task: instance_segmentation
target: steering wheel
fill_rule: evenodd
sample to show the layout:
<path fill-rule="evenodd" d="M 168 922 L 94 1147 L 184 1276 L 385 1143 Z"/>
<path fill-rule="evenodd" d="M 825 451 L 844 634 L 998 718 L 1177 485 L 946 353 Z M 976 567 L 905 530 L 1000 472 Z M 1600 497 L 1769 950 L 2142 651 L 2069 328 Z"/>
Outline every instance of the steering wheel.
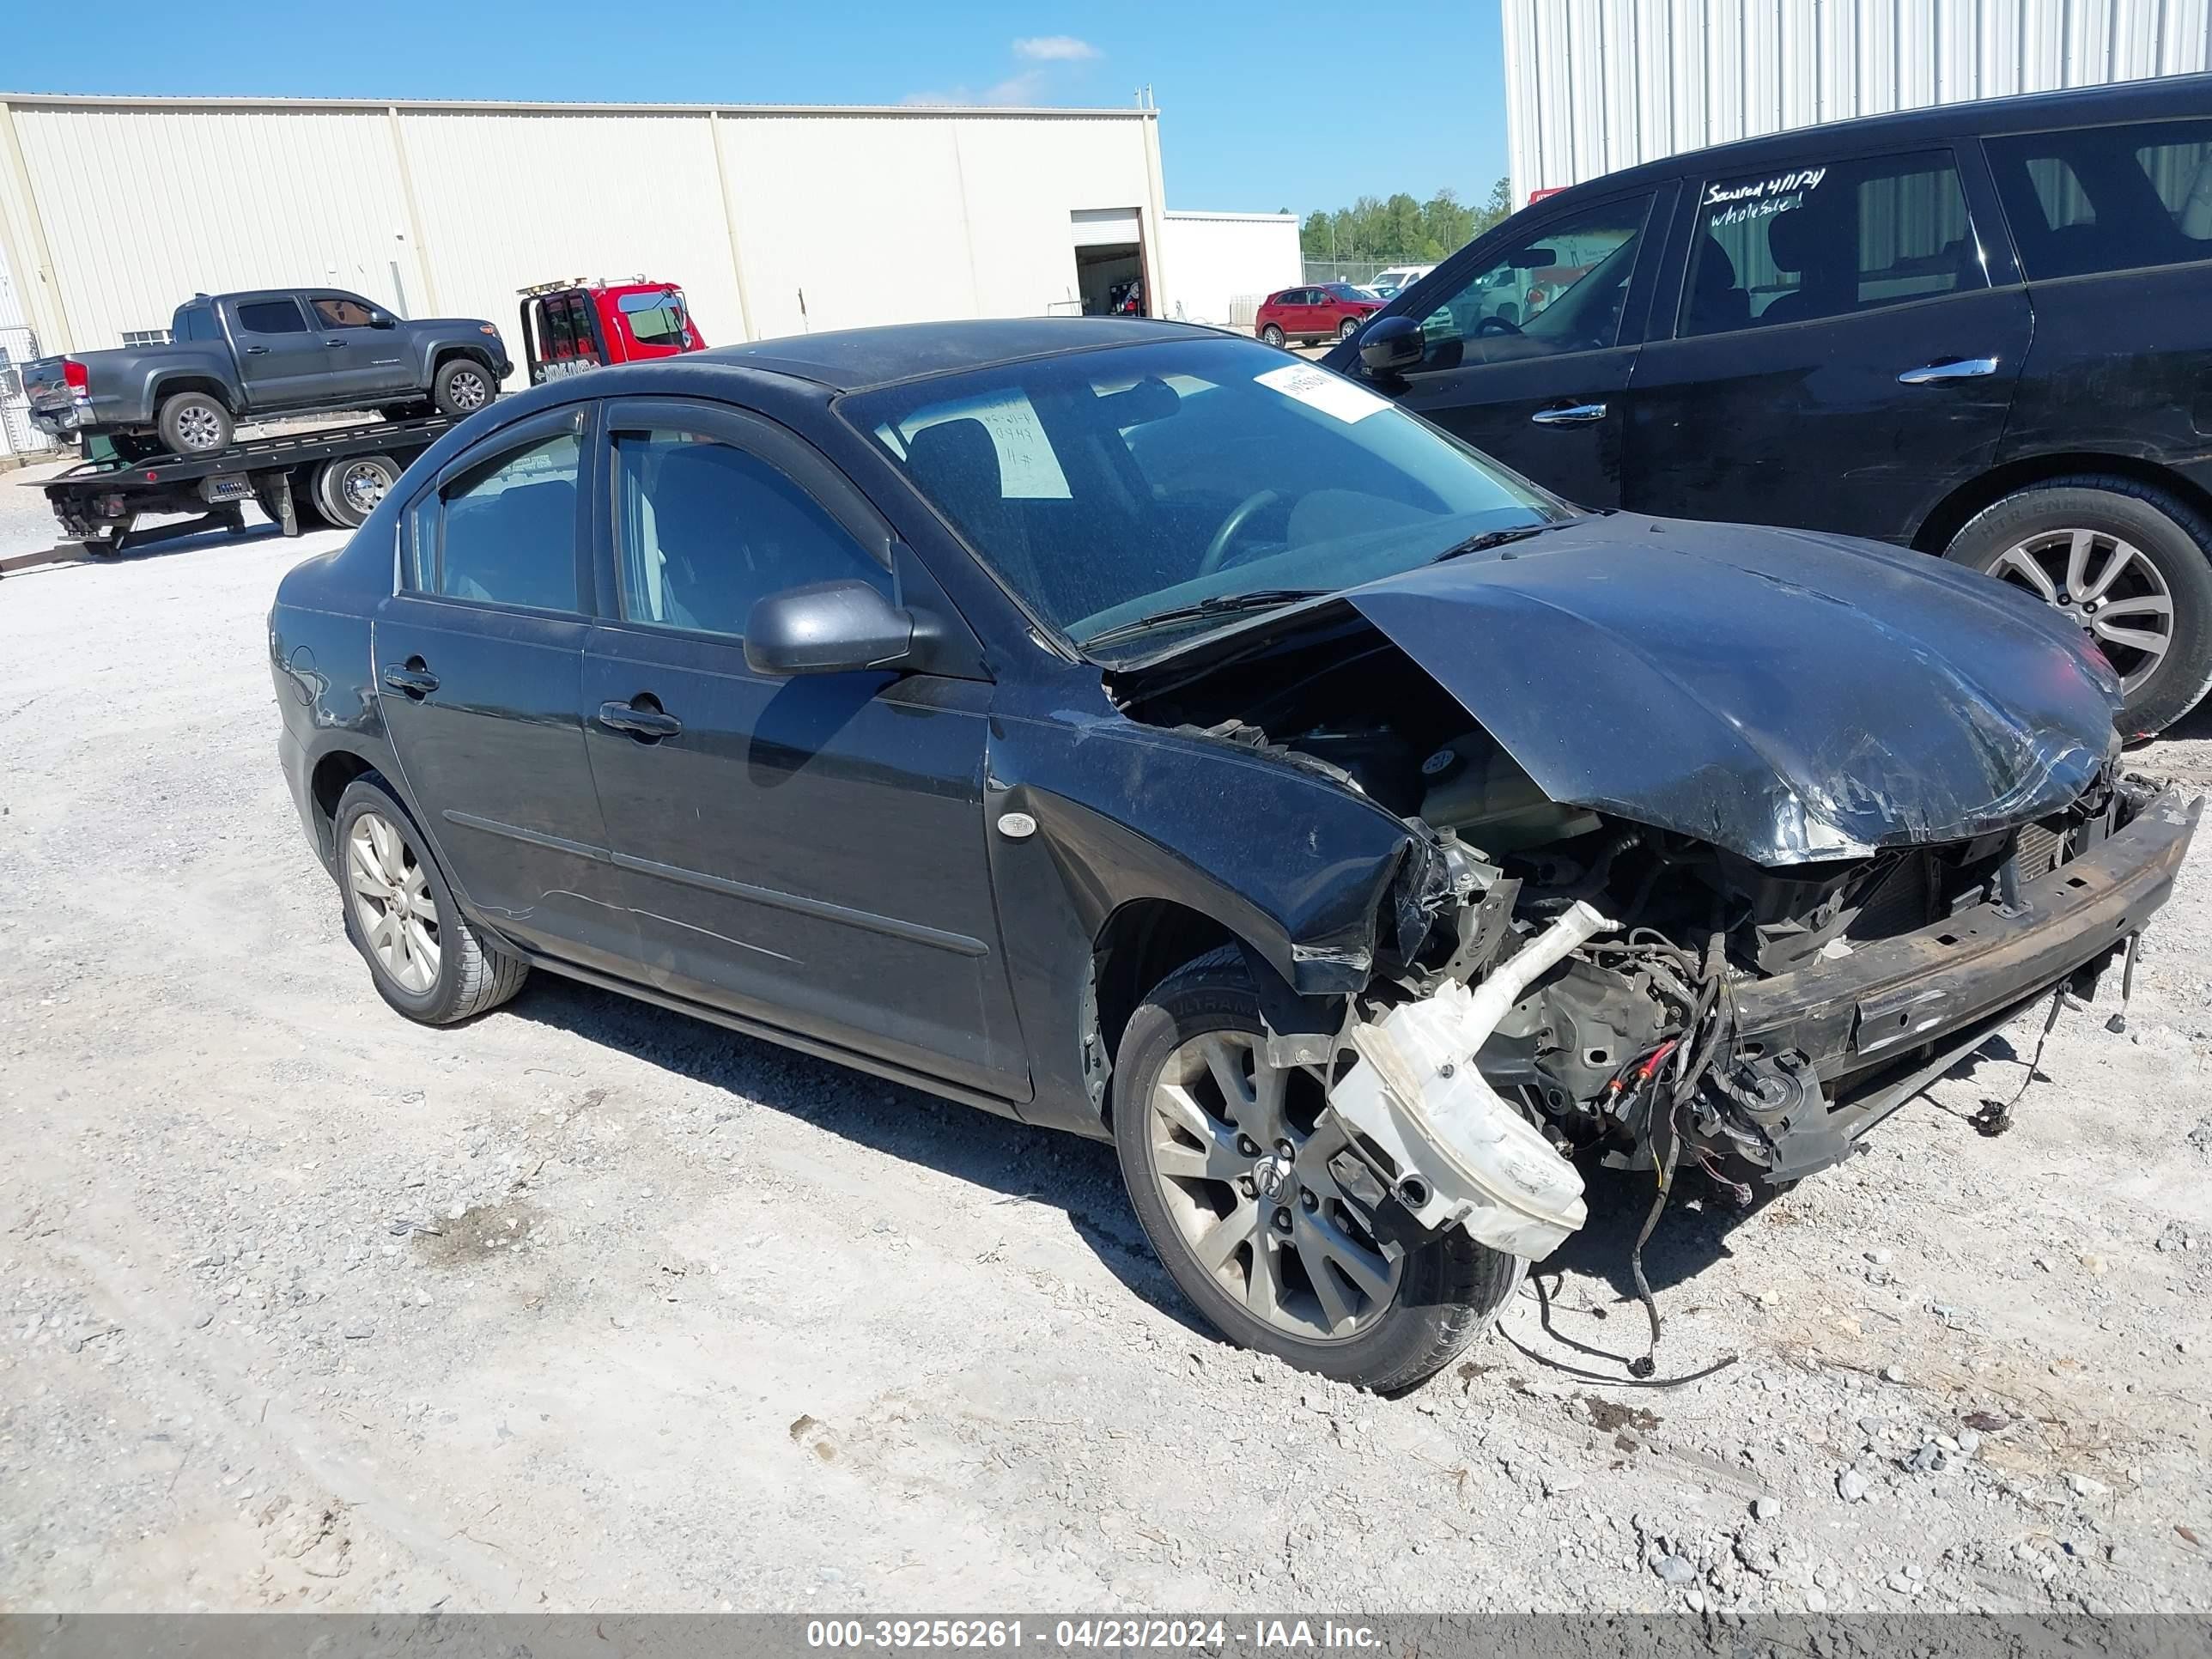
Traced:
<path fill-rule="evenodd" d="M 1263 489 L 1249 494 L 1229 513 L 1213 534 L 1203 554 L 1196 574 L 1202 575 L 1216 573 L 1227 562 L 1226 554 L 1231 544 L 1254 514 L 1279 499 L 1275 490 Z"/>
<path fill-rule="evenodd" d="M 1474 333 L 1479 337 L 1486 334 L 1520 336 L 1523 331 L 1518 325 L 1499 315 L 1492 314 L 1483 317 L 1477 325 Z"/>

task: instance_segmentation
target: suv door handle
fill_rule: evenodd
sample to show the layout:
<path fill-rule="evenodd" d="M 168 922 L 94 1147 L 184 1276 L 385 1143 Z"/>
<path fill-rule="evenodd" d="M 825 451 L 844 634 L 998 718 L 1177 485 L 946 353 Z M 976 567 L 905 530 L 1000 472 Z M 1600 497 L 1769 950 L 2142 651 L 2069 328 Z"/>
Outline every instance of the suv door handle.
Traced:
<path fill-rule="evenodd" d="M 1586 403 L 1576 404 L 1550 407 L 1535 411 L 1529 418 L 1534 423 L 1547 425 L 1565 425 L 1589 423 L 1602 420 L 1607 415 L 1607 404 L 1603 403 Z"/>
<path fill-rule="evenodd" d="M 1977 358 L 1947 358 L 1903 372 L 1897 376 L 1899 383 L 1908 386 L 1938 384 L 1953 380 L 1990 376 L 1997 371 L 1999 361 L 1993 357 Z"/>
<path fill-rule="evenodd" d="M 609 702 L 601 703 L 596 717 L 600 724 L 612 730 L 622 732 L 642 741 L 651 742 L 679 734 L 683 728 L 680 720 L 654 705 L 641 706 L 638 698 L 629 702 Z"/>
<path fill-rule="evenodd" d="M 381 678 L 386 686 L 418 701 L 434 691 L 440 684 L 439 678 L 429 671 L 420 658 L 413 658 L 404 666 L 390 666 L 383 670 Z"/>

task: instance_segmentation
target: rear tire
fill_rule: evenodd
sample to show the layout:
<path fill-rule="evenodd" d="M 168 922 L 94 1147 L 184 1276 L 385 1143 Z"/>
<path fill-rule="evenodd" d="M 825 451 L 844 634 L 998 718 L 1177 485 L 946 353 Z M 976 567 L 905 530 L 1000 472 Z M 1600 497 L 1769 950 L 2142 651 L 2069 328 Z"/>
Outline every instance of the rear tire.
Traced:
<path fill-rule="evenodd" d="M 204 392 L 190 392 L 172 395 L 162 402 L 156 422 L 162 444 L 173 454 L 198 456 L 216 453 L 230 446 L 234 428 L 230 413 L 216 398 Z"/>
<path fill-rule="evenodd" d="M 1269 324 L 1261 331 L 1261 338 L 1266 344 L 1281 349 L 1285 344 L 1285 337 L 1282 328 L 1273 324 Z"/>
<path fill-rule="evenodd" d="M 2132 480 L 2104 476 L 2054 479 L 2009 495 L 1975 516 L 1954 537 L 1944 557 L 2012 583 L 2064 612 L 2109 656 L 2124 681 L 2123 734 L 2130 740 L 2153 736 L 2197 705 L 2212 686 L 2212 524 L 2174 497 Z"/>
<path fill-rule="evenodd" d="M 433 398 L 439 411 L 456 419 L 466 416 L 488 405 L 497 395 L 497 386 L 489 369 L 476 359 L 463 356 L 451 358 L 439 367 L 434 377 Z"/>
<path fill-rule="evenodd" d="M 336 459 L 323 464 L 315 476 L 314 501 L 323 518 L 334 526 L 349 529 L 359 527 L 397 481 L 401 469 L 389 456 L 373 456 Z"/>
<path fill-rule="evenodd" d="M 1450 1229 L 1389 1263 L 1351 1201 L 1355 1191 L 1329 1173 L 1351 1158 L 1310 1073 L 1267 1069 L 1255 1045 L 1263 1034 L 1259 1001 L 1241 951 L 1231 947 L 1197 959 L 1161 981 L 1136 1009 L 1121 1040 L 1115 1073 L 1114 1133 L 1121 1170 L 1140 1224 L 1170 1276 L 1210 1322 L 1233 1343 L 1274 1354 L 1294 1366 L 1381 1391 L 1407 1389 L 1443 1367 L 1490 1325 L 1519 1284 L 1526 1264 Z M 1221 1064 L 1229 1065 L 1240 1094 L 1218 1081 Z M 1315 1272 L 1333 1282 L 1327 1295 L 1316 1288 Z M 1277 1143 L 1294 1149 L 1281 1158 L 1269 1156 Z"/>
<path fill-rule="evenodd" d="M 337 875 L 346 933 L 368 963 L 377 991 L 394 1010 L 422 1024 L 447 1025 L 472 1018 L 513 998 L 528 975 L 528 964 L 491 945 L 461 914 L 448 885 L 406 811 L 374 772 L 351 782 L 339 799 L 335 823 Z"/>

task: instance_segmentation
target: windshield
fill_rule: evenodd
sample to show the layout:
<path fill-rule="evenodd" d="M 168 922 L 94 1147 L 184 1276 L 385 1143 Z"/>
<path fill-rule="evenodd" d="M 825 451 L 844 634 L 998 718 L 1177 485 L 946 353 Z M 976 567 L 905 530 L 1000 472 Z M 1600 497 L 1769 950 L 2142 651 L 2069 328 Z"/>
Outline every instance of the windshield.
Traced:
<path fill-rule="evenodd" d="M 1556 521 L 1571 509 L 1362 386 L 1251 342 L 1217 337 L 1068 354 L 939 377 L 845 398 L 840 412 L 883 447 L 975 550 L 1042 615 L 1080 644 L 1112 631 L 1118 652 L 1135 656 L 1163 648 L 1189 630 L 1224 626 L 1225 616 L 1200 614 L 1135 628 L 1157 613 L 1212 601 L 1217 610 L 1244 595 L 1337 591 L 1419 566 L 1476 535 Z"/>
<path fill-rule="evenodd" d="M 1334 297 L 1342 300 L 1371 301 L 1378 297 L 1371 289 L 1347 283 L 1333 283 L 1327 286 L 1327 291 Z"/>

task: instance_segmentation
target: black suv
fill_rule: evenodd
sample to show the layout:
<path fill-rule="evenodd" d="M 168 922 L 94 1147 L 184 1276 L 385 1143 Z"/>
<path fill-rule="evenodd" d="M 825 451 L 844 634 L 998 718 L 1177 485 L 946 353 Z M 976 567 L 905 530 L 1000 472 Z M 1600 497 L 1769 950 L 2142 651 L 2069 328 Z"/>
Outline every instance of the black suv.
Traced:
<path fill-rule="evenodd" d="M 2212 76 L 2191 76 L 1901 113 L 1778 135 L 1647 163 L 1553 195 L 1487 233 L 1403 294 L 1327 361 L 1584 506 L 1849 532 L 1945 556 L 2022 586 L 2079 622 L 2123 677 L 2130 735 L 2153 733 L 2196 705 L 2212 680 Z"/>

